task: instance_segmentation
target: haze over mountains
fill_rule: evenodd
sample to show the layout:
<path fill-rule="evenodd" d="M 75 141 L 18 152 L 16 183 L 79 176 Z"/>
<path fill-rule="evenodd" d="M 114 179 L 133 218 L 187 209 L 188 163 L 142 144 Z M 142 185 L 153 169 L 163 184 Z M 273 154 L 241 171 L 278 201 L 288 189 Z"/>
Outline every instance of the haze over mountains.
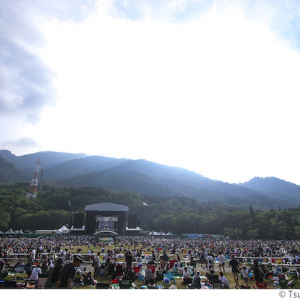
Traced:
<path fill-rule="evenodd" d="M 212 180 L 194 172 L 181 168 L 165 166 L 160 164 L 142 160 L 119 159 L 99 156 L 89 156 L 85 154 L 77 154 L 53 152 L 41 152 L 20 156 L 16 156 L 7 150 L 0 150 L 0 181 L 11 182 L 30 181 L 34 173 L 36 164 L 39 159 L 44 170 L 43 175 L 43 181 L 53 181 L 57 186 L 66 187 L 96 186 L 106 189 L 119 191 L 126 190 L 138 193 L 142 195 L 159 195 L 163 197 L 180 196 L 187 196 L 203 201 L 214 200 L 237 206 L 252 206 L 263 209 L 295 207 L 300 206 L 300 186 L 274 177 L 262 178 L 256 177 L 243 184 L 231 184 L 216 180 Z"/>

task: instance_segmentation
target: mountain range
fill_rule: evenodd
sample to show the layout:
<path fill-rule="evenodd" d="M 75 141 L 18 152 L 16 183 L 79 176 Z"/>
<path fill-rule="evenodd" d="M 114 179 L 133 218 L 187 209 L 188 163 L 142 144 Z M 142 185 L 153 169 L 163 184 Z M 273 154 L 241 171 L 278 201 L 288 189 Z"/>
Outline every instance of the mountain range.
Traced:
<path fill-rule="evenodd" d="M 256 177 L 247 182 L 238 184 L 232 184 L 210 179 L 192 171 L 181 168 L 167 166 L 144 160 L 119 159 L 100 156 L 91 156 L 84 154 L 77 154 L 54 152 L 40 152 L 21 156 L 17 156 L 6 150 L 0 150 L 0 181 L 11 182 L 30 181 L 33 175 L 38 161 L 43 169 L 43 182 L 50 181 L 61 187 L 71 187 L 94 186 L 106 189 L 120 191 L 125 190 L 134 192 L 144 195 L 159 195 L 163 197 L 182 196 L 192 197 L 199 200 L 206 201 L 210 200 L 221 201 L 230 205 L 247 207 L 251 206 L 262 209 L 297 207 L 300 205 L 300 186 L 274 177 L 261 178 Z"/>

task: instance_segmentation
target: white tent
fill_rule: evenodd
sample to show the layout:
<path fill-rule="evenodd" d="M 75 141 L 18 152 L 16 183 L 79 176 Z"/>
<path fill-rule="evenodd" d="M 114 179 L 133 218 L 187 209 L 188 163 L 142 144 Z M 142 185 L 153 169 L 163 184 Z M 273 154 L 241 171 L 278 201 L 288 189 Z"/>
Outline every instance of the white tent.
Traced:
<path fill-rule="evenodd" d="M 65 225 L 63 226 L 59 229 L 55 230 L 55 233 L 58 234 L 66 234 L 70 232 L 70 231 Z"/>

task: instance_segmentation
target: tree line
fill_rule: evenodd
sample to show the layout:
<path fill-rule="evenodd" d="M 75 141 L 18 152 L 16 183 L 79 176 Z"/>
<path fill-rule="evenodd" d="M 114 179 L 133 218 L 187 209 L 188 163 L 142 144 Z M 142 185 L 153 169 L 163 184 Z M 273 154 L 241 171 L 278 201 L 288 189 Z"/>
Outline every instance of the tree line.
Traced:
<path fill-rule="evenodd" d="M 202 201 L 187 197 L 166 197 L 146 195 L 142 196 L 136 193 L 123 191 L 121 192 L 106 190 L 96 187 L 64 188 L 58 188 L 53 185 L 44 184 L 44 191 L 39 193 L 37 198 L 28 200 L 25 197 L 28 185 L 23 183 L 0 183 L 0 230 L 4 231 L 10 228 L 26 230 L 49 229 L 59 228 L 63 225 L 72 223 L 72 218 L 76 212 L 83 212 L 85 205 L 108 202 L 129 206 L 129 213 L 136 213 L 140 221 L 139 226 L 143 229 L 149 231 L 153 230 L 166 232 L 170 231 L 175 234 L 180 235 L 184 233 L 211 234 L 224 235 L 234 239 L 297 239 L 300 233 L 300 211 L 299 207 L 284 209 L 259 210 L 254 206 L 240 208 L 216 201 Z"/>

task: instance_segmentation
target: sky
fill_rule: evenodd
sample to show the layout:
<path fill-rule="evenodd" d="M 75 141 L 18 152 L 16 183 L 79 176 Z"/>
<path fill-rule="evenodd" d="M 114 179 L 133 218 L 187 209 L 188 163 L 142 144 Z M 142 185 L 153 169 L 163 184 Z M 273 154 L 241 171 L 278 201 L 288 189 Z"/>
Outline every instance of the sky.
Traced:
<path fill-rule="evenodd" d="M 133 159 L 144 159 L 166 165 L 186 168 L 209 178 L 231 183 L 245 182 L 256 176 L 263 177 L 273 176 L 300 185 L 299 101 L 300 96 L 300 3 L 296 0 L 244 0 L 239 1 L 211 0 L 42 0 L 0 0 L 0 149 L 7 149 L 17 156 L 42 151 L 55 151 Z"/>

